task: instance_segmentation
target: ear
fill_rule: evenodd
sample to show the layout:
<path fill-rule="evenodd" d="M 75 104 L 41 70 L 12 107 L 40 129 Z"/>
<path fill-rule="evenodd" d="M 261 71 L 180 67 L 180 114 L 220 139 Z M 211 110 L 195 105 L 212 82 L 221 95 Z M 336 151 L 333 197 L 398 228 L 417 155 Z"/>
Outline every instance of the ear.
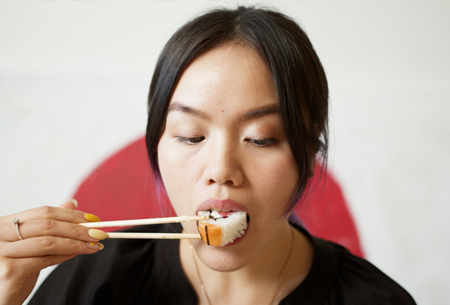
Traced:
<path fill-rule="evenodd" d="M 319 124 L 318 125 L 317 123 L 313 125 L 315 126 L 318 138 L 320 137 L 322 129 L 321 131 L 321 129 L 319 125 Z"/>

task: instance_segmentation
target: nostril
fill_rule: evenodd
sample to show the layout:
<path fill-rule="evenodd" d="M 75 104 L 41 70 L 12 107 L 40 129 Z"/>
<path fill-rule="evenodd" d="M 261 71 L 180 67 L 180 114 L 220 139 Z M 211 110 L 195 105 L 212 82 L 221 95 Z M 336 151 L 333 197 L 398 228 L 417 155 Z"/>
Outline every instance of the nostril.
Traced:
<path fill-rule="evenodd" d="M 242 174 L 239 168 L 233 169 L 229 167 L 217 166 L 212 166 L 205 170 L 203 176 L 205 178 L 204 182 L 209 185 L 215 185 L 213 184 L 232 186 L 236 186 L 242 184 Z"/>
<path fill-rule="evenodd" d="M 234 180 L 227 180 L 223 182 L 219 181 L 215 179 L 209 179 L 209 184 L 213 184 L 217 183 L 227 185 L 233 185 L 236 184 L 232 181 Z"/>
<path fill-rule="evenodd" d="M 234 186 L 235 184 L 235 182 L 231 180 L 228 180 L 224 183 L 226 184 L 230 184 L 228 185 Z"/>

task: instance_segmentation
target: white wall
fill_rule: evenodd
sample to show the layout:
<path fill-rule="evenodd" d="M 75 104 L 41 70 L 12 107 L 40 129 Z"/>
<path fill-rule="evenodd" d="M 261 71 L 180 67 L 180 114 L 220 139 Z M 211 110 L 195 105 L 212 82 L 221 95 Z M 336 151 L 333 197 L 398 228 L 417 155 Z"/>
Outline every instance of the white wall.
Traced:
<path fill-rule="evenodd" d="M 450 181 L 450 38 L 450 2 L 392 2 L 278 1 L 270 3 L 300 22 L 309 35 L 321 58 L 329 78 L 331 97 L 331 132 L 330 168 L 341 184 L 353 211 L 368 258 L 381 269 L 409 290 L 419 304 L 450 304 L 449 280 L 450 266 L 450 221 L 449 189 Z M 207 7 L 235 2 L 203 1 L 1 1 L 0 9 L 0 216 L 45 204 L 56 205 L 69 198 L 83 178 L 100 162 L 117 149 L 145 133 L 146 97 L 153 67 L 160 49 L 173 32 L 184 22 Z"/>

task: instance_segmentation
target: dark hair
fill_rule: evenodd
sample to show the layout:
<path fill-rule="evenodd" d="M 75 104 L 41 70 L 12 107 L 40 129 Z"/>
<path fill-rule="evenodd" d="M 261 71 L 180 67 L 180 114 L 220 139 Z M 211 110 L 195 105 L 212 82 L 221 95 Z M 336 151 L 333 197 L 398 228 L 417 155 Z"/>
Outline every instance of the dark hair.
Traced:
<path fill-rule="evenodd" d="M 157 147 L 163 132 L 169 104 L 173 93 L 182 74 L 191 62 L 200 55 L 212 49 L 228 43 L 244 43 L 254 49 L 266 63 L 272 75 L 278 96 L 279 110 L 288 142 L 298 167 L 299 177 L 297 192 L 287 210 L 287 214 L 294 208 L 295 204 L 305 193 L 305 189 L 313 171 L 316 153 L 320 153 L 322 160 L 326 163 L 328 142 L 328 86 L 324 70 L 312 45 L 304 31 L 290 18 L 276 11 L 252 7 L 239 7 L 235 9 L 214 9 L 188 22 L 175 33 L 164 47 L 157 63 L 151 83 L 148 101 L 148 120 L 146 142 L 151 165 L 157 180 L 161 181 L 157 157 Z"/>

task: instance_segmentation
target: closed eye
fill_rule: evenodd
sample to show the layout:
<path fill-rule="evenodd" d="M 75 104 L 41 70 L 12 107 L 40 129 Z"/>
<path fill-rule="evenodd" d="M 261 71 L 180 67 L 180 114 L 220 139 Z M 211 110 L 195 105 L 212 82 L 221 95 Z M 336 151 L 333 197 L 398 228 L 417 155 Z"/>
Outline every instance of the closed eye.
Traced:
<path fill-rule="evenodd" d="M 201 142 L 206 138 L 202 136 L 203 137 L 193 137 L 189 138 L 185 137 L 176 137 L 176 141 L 187 144 L 192 145 L 193 145 L 197 144 Z"/>
<path fill-rule="evenodd" d="M 247 141 L 255 145 L 255 146 L 262 147 L 269 147 L 274 145 L 277 144 L 277 139 L 273 138 L 269 139 L 249 139 L 245 140 Z"/>

